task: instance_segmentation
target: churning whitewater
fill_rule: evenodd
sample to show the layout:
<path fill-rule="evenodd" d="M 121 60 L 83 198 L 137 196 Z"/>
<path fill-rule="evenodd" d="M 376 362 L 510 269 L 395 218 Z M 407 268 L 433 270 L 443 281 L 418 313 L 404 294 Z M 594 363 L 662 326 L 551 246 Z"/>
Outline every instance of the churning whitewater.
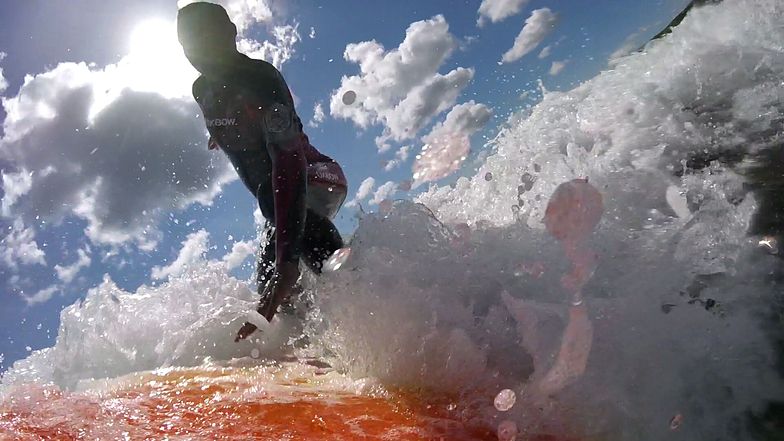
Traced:
<path fill-rule="evenodd" d="M 248 283 L 231 277 L 222 262 L 208 262 L 159 286 L 126 293 L 109 280 L 88 292 L 84 300 L 63 310 L 56 344 L 14 364 L 2 378 L 1 395 L 8 399 L 37 384 L 84 391 L 97 387 L 95 381 L 163 367 L 221 365 L 235 358 L 268 359 L 289 353 L 326 360 L 340 373 L 344 389 L 405 388 L 453 397 L 465 422 L 497 429 L 501 439 L 526 439 L 526 433 L 556 433 L 582 438 L 614 440 L 719 440 L 766 439 L 762 419 L 770 403 L 784 398 L 775 343 L 781 337 L 782 260 L 759 247 L 760 237 L 748 234 L 760 202 L 745 173 L 757 157 L 782 145 L 784 118 L 784 4 L 779 0 L 736 0 L 694 9 L 669 36 L 650 43 L 644 50 L 615 61 L 611 68 L 567 93 L 546 92 L 539 105 L 511 116 L 471 178 L 461 178 L 453 185 L 431 188 L 413 201 L 398 201 L 362 218 L 351 242 L 352 253 L 340 270 L 306 280 L 309 311 L 302 327 L 284 318 L 250 341 L 233 344 L 234 333 L 254 305 L 255 295 Z M 541 384 L 560 360 L 574 298 L 562 279 L 574 269 L 568 252 L 544 227 L 545 214 L 552 194 L 562 183 L 585 178 L 602 195 L 603 217 L 586 244 L 597 259 L 580 292 L 593 337 L 576 343 L 589 357 L 577 376 L 544 393 Z M 741 161 L 721 161 L 729 151 Z"/>

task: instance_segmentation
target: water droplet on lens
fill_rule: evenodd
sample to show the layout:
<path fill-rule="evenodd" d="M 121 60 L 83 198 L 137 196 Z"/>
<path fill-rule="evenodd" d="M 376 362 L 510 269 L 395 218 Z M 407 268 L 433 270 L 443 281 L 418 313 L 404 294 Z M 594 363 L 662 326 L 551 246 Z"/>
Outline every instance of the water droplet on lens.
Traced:
<path fill-rule="evenodd" d="M 484 179 L 487 181 L 491 181 L 493 178 L 493 176 L 491 172 L 487 172 L 484 176 Z"/>
<path fill-rule="evenodd" d="M 530 191 L 533 187 L 534 182 L 537 179 L 530 174 L 526 172 L 521 177 L 521 182 L 522 182 L 525 189 L 525 191 Z"/>
<path fill-rule="evenodd" d="M 517 426 L 515 422 L 509 420 L 505 420 L 499 424 L 497 431 L 498 441 L 515 441 L 517 436 L 518 430 Z"/>
<path fill-rule="evenodd" d="M 683 417 L 681 414 L 677 414 L 671 419 L 670 424 L 670 429 L 672 430 L 676 430 L 679 428 L 683 421 Z"/>
<path fill-rule="evenodd" d="M 504 389 L 497 394 L 494 400 L 494 405 L 496 409 L 503 412 L 507 411 L 513 407 L 516 401 L 516 397 L 515 392 L 510 389 Z"/>
<path fill-rule="evenodd" d="M 260 353 L 259 349 L 255 348 L 251 350 L 251 357 L 255 359 L 259 358 L 260 354 Z"/>
<path fill-rule="evenodd" d="M 348 90 L 350 91 L 345 92 L 342 97 L 342 101 L 346 106 L 350 105 L 354 103 L 356 99 L 356 94 L 357 93 L 352 90 Z"/>
<path fill-rule="evenodd" d="M 351 249 L 347 247 L 336 250 L 324 265 L 324 270 L 329 271 L 335 271 L 339 270 L 348 259 L 351 253 Z"/>

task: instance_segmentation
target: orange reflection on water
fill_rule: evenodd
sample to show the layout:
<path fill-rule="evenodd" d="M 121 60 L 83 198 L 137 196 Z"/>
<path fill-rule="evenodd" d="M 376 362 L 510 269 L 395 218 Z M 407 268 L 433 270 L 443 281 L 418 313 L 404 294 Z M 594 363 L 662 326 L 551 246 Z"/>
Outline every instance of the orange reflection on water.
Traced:
<path fill-rule="evenodd" d="M 383 397 L 355 393 L 319 382 L 318 377 L 284 369 L 268 368 L 208 368 L 174 369 L 136 376 L 105 388 L 101 393 L 67 393 L 53 387 L 27 387 L 16 390 L 0 404 L 0 439 L 55 439 L 59 440 L 96 439 L 173 439 L 340 440 L 368 439 L 419 440 L 429 439 L 468 440 L 497 439 L 488 429 L 469 428 L 458 421 L 435 413 L 433 408 L 402 394 Z"/>

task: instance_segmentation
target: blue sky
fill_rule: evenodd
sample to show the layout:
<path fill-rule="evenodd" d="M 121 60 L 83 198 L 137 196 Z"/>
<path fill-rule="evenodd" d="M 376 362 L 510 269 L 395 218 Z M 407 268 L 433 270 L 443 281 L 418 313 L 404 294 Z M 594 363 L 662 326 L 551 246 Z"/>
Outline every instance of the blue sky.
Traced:
<path fill-rule="evenodd" d="M 0 162 L 4 203 L 0 215 L 0 371 L 32 350 L 53 345 L 62 308 L 77 301 L 107 276 L 129 292 L 143 284 L 158 283 L 194 253 L 205 251 L 210 259 L 222 259 L 238 241 L 235 257 L 246 255 L 255 233 L 253 198 L 228 170 L 220 152 L 207 152 L 203 124 L 191 99 L 186 95 L 194 75 L 175 61 L 176 37 L 171 31 L 177 7 L 175 0 L 55 0 L 4 3 L 0 24 L 0 94 L 3 98 Z M 615 0 L 579 1 L 514 0 L 393 2 L 225 0 L 235 18 L 243 21 L 241 36 L 250 49 L 280 66 L 296 98 L 297 108 L 313 144 L 342 164 L 350 183 L 349 200 L 358 197 L 355 205 L 343 209 L 336 222 L 345 235 L 351 233 L 360 207 L 373 212 L 384 198 L 409 198 L 432 183 L 443 185 L 470 171 L 475 158 L 511 114 L 537 102 L 541 94 L 539 82 L 548 90 L 566 90 L 608 68 L 608 59 L 620 49 L 637 47 L 656 33 L 687 4 L 687 0 L 632 2 Z M 453 172 L 436 165 L 435 179 L 409 192 L 399 187 L 412 180 L 421 147 L 446 133 L 470 141 L 471 150 L 461 168 Z M 512 60 L 501 62 L 521 32 L 528 33 Z M 339 100 L 347 89 L 357 92 L 357 102 L 343 107 Z M 392 60 L 399 45 L 412 52 L 400 65 Z M 252 258 L 233 269 L 241 278 L 250 275 Z M 372 41 L 376 44 L 353 45 L 354 62 L 344 58 L 348 45 Z M 324 110 L 323 122 L 313 120 L 316 103 Z M 416 52 L 430 44 L 447 52 Z M 434 104 L 434 110 L 420 114 L 422 104 Z"/>

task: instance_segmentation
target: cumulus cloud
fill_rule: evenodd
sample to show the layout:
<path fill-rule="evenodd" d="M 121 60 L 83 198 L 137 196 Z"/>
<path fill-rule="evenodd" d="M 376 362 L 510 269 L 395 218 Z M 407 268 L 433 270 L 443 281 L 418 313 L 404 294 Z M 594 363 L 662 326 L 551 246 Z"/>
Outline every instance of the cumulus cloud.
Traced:
<path fill-rule="evenodd" d="M 320 102 L 316 102 L 314 106 L 313 118 L 308 125 L 314 128 L 319 126 L 325 119 L 325 115 L 322 104 Z"/>
<path fill-rule="evenodd" d="M 551 53 L 552 47 L 551 45 L 547 45 L 542 49 L 538 55 L 538 59 L 543 59 L 549 57 Z"/>
<path fill-rule="evenodd" d="M 38 264 L 39 265 L 46 265 L 45 256 L 44 251 L 39 248 L 35 238 L 35 233 L 32 228 L 24 226 L 21 220 L 16 219 L 10 228 L 7 235 L 0 241 L 0 258 L 5 265 L 12 269 L 17 269 L 19 264 L 28 265 Z"/>
<path fill-rule="evenodd" d="M 2 67 L 0 67 L 0 94 L 4 92 L 7 88 L 9 84 L 8 83 L 6 79 L 4 78 L 3 71 Z M 7 55 L 6 53 L 2 52 L 0 52 L 0 62 L 2 62 Z"/>
<path fill-rule="evenodd" d="M 265 0 L 216 0 L 211 2 L 222 5 L 226 10 L 231 20 L 237 27 L 239 39 L 237 44 L 239 50 L 252 58 L 264 59 L 279 69 L 294 55 L 294 46 L 301 41 L 297 23 L 289 24 L 276 23 L 276 15 L 269 2 Z M 264 25 L 268 33 L 272 35 L 272 40 L 259 41 L 252 37 L 254 31 L 258 25 Z M 178 8 L 197 1 L 195 0 L 178 0 Z"/>
<path fill-rule="evenodd" d="M 23 298 L 29 307 L 30 306 L 46 302 L 52 298 L 60 289 L 60 287 L 56 285 L 52 285 L 39 291 L 32 295 L 28 296 L 23 294 Z"/>
<path fill-rule="evenodd" d="M 557 14 L 553 13 L 548 7 L 534 10 L 526 21 L 524 26 L 514 42 L 513 47 L 503 54 L 502 61 L 508 63 L 518 60 L 533 50 L 553 31 L 558 19 Z"/>
<path fill-rule="evenodd" d="M 209 233 L 203 229 L 190 234 L 186 238 L 182 243 L 182 247 L 177 257 L 174 262 L 167 266 L 157 266 L 152 268 L 151 275 L 153 279 L 160 280 L 173 276 L 179 275 L 183 273 L 192 265 L 203 260 L 208 248 Z"/>
<path fill-rule="evenodd" d="M 282 69 L 283 65 L 292 58 L 295 52 L 295 45 L 301 41 L 301 37 L 298 31 L 298 24 L 290 25 L 285 25 L 275 26 L 269 31 L 272 36 L 274 41 L 265 40 L 260 42 L 251 38 L 240 38 L 237 45 L 239 51 L 247 55 L 252 58 L 265 60 L 272 64 L 278 69 Z"/>
<path fill-rule="evenodd" d="M 492 114 L 491 110 L 483 104 L 476 104 L 473 100 L 456 106 L 447 114 L 444 121 L 436 124 L 430 132 L 422 138 L 424 144 L 412 167 L 415 187 L 425 182 L 433 181 L 444 177 L 458 169 L 469 153 L 470 147 L 470 136 L 485 126 Z"/>
<path fill-rule="evenodd" d="M 253 255 L 255 251 L 255 247 L 252 241 L 240 241 L 234 243 L 230 252 L 225 255 L 222 260 L 226 265 L 229 270 L 237 267 L 243 263 L 249 256 Z"/>
<path fill-rule="evenodd" d="M 397 191 L 398 186 L 395 182 L 389 181 L 379 186 L 375 192 L 371 201 L 370 202 L 371 205 L 377 205 L 389 198 Z"/>
<path fill-rule="evenodd" d="M 357 205 L 360 201 L 364 199 L 369 195 L 370 195 L 375 185 L 375 179 L 372 177 L 368 177 L 362 181 L 354 198 L 345 205 L 348 207 L 352 207 Z"/>
<path fill-rule="evenodd" d="M 613 52 L 610 56 L 608 62 L 611 65 L 615 64 L 621 58 L 633 52 L 642 46 L 645 42 L 644 34 L 647 30 L 647 27 L 642 27 L 625 38 L 620 47 Z"/>
<path fill-rule="evenodd" d="M 565 67 L 568 61 L 565 60 L 561 61 L 553 61 L 549 70 L 549 74 L 553 76 L 558 75 Z"/>
<path fill-rule="evenodd" d="M 481 27 L 484 25 L 486 20 L 488 19 L 493 23 L 499 22 L 511 16 L 518 14 L 528 2 L 528 0 L 483 0 L 479 8 L 478 13 L 480 15 L 477 21 L 477 25 Z"/>
<path fill-rule="evenodd" d="M 77 261 L 72 264 L 67 266 L 55 265 L 55 270 L 59 279 L 66 284 L 71 282 L 81 270 L 90 266 L 91 260 L 87 249 L 79 249 Z"/>
<path fill-rule="evenodd" d="M 412 23 L 408 28 L 403 42 L 397 47 L 388 51 L 375 40 L 348 44 L 343 55 L 347 61 L 358 64 L 361 74 L 342 78 L 340 87 L 333 92 L 330 101 L 330 112 L 332 116 L 350 120 L 360 127 L 366 128 L 372 124 L 381 124 L 385 132 L 376 141 L 381 150 L 388 148 L 387 140 L 401 141 L 411 139 L 437 115 L 453 106 L 458 96 L 474 76 L 473 69 L 459 67 L 445 74 L 438 73 L 439 69 L 457 47 L 456 39 L 450 34 L 448 25 L 443 16 L 439 15 L 430 19 Z M 355 92 L 356 99 L 345 103 L 342 97 L 349 91 Z"/>
<path fill-rule="evenodd" d="M 0 208 L 0 212 L 4 216 L 10 216 L 11 212 L 11 208 L 21 196 L 28 192 L 32 186 L 32 177 L 33 173 L 26 170 L 22 170 L 17 173 L 12 172 L 2 173 L 2 181 L 4 194 Z"/>
<path fill-rule="evenodd" d="M 117 244 L 129 241 L 150 244 L 158 215 L 163 211 L 183 208 L 193 203 L 209 204 L 225 183 L 235 178 L 226 160 L 205 148 L 205 130 L 197 107 L 187 90 L 169 90 L 149 91 L 130 74 L 141 68 L 127 60 L 96 70 L 83 63 L 62 63 L 49 72 L 27 77 L 17 95 L 2 100 L 7 116 L 3 123 L 4 136 L 0 141 L 0 159 L 9 162 L 14 170 L 2 171 L 4 190 L 12 195 L 2 206 L 4 216 L 17 215 L 28 221 L 38 216 L 57 222 L 70 214 L 88 220 L 87 235 L 93 242 Z M 158 86 L 167 87 L 164 80 Z"/>
<path fill-rule="evenodd" d="M 410 152 L 411 148 L 410 144 L 402 147 L 395 153 L 395 158 L 386 163 L 384 167 L 385 171 L 390 171 L 400 165 L 408 159 Z"/>
<path fill-rule="evenodd" d="M 226 10 L 230 18 L 236 25 L 239 33 L 241 34 L 254 24 L 266 22 L 270 21 L 273 17 L 273 12 L 266 0 L 214 0 L 210 2 L 222 5 Z M 180 0 L 176 3 L 179 9 L 188 4 L 200 1 L 202 0 Z"/>

